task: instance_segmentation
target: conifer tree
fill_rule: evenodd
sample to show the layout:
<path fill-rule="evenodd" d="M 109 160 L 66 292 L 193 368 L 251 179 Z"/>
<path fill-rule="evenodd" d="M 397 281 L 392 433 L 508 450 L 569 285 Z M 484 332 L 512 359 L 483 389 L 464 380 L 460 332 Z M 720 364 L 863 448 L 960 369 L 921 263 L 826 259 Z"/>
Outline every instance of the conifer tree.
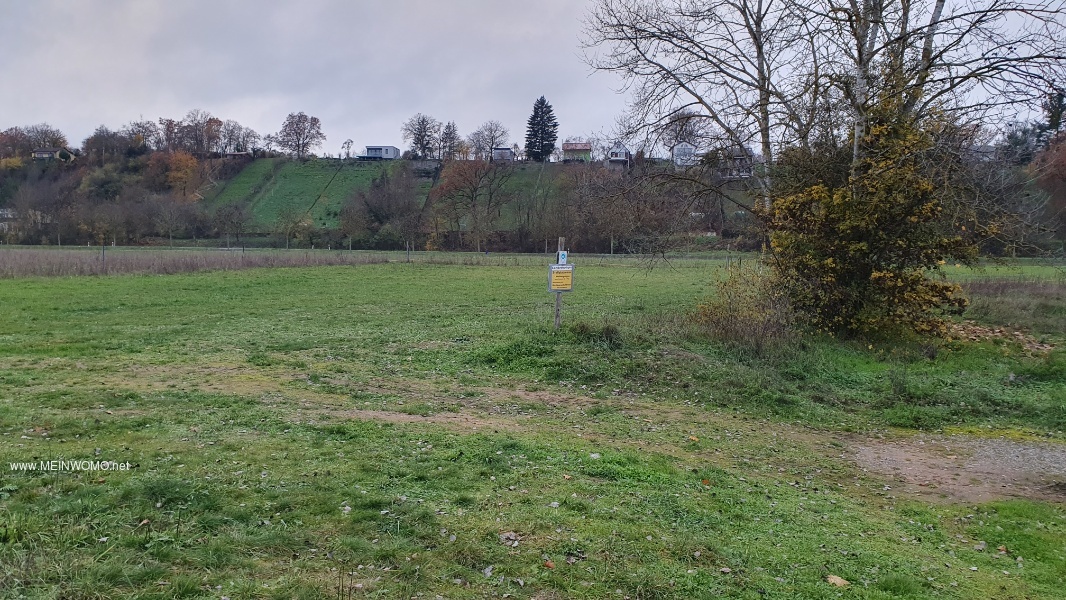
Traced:
<path fill-rule="evenodd" d="M 454 159 L 459 149 L 459 145 L 462 140 L 458 132 L 458 129 L 454 121 L 450 121 L 444 127 L 440 139 L 440 158 L 444 160 L 449 160 Z"/>
<path fill-rule="evenodd" d="M 558 125 L 551 106 L 542 95 L 534 104 L 533 111 L 528 121 L 525 148 L 526 155 L 529 159 L 539 162 L 546 162 L 554 151 L 557 139 Z"/>

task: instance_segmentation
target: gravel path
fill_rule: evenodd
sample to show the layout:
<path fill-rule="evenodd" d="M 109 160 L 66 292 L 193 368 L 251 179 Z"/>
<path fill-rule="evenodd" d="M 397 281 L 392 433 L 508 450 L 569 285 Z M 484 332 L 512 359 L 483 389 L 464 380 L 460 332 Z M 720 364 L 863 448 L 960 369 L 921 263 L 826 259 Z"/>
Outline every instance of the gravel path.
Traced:
<path fill-rule="evenodd" d="M 853 446 L 853 459 L 865 470 L 892 478 L 902 489 L 918 494 L 938 496 L 952 501 L 979 502 L 1015 497 L 1021 497 L 1066 502 L 1066 445 L 1052 442 L 1019 441 L 1002 438 L 978 438 L 964 435 L 942 436 L 923 434 L 910 439 L 879 442 L 864 441 Z"/>

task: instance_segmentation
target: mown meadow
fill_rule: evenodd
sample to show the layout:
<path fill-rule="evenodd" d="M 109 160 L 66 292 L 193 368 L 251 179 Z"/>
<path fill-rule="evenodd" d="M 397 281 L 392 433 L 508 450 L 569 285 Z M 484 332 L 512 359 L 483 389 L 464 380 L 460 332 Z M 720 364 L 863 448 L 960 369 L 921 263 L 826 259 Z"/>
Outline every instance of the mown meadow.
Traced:
<path fill-rule="evenodd" d="M 974 335 L 955 340 L 847 341 L 805 336 L 789 347 L 756 353 L 707 336 L 690 317 L 732 257 L 677 258 L 654 266 L 632 259 L 577 256 L 576 291 L 564 298 L 564 328 L 554 332 L 544 256 L 420 255 L 410 264 L 400 254 L 344 265 L 152 274 L 0 278 L 0 596 L 18 598 L 839 598 L 1066 598 L 1066 509 L 1054 500 L 1010 499 L 975 504 L 901 493 L 890 480 L 856 466 L 849 449 L 864 440 L 906 437 L 918 429 L 1066 443 L 1066 295 L 1060 266 L 1017 264 L 947 272 L 974 289 L 973 327 L 994 332 L 1008 319 L 1026 335 Z M 8 463 L 62 459 L 130 462 L 130 471 L 13 472 Z"/>

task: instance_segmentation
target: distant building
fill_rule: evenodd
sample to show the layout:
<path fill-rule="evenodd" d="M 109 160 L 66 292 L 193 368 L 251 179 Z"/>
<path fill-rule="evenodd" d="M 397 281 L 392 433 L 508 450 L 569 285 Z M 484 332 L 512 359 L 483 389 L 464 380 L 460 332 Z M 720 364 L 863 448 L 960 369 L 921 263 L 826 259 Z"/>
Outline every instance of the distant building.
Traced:
<path fill-rule="evenodd" d="M 35 160 L 60 160 L 65 162 L 69 162 L 74 160 L 75 155 L 73 151 L 67 148 L 44 148 L 32 150 L 31 156 Z"/>
<path fill-rule="evenodd" d="M 592 158 L 592 145 L 588 142 L 562 143 L 563 159 L 564 162 L 591 162 Z"/>
<path fill-rule="evenodd" d="M 632 155 L 628 148 L 620 142 L 616 142 L 607 152 L 606 164 L 608 168 L 625 170 L 629 168 L 632 159 Z"/>
<path fill-rule="evenodd" d="M 492 161 L 497 161 L 512 162 L 516 160 L 516 154 L 513 148 L 507 147 L 498 147 L 496 148 L 492 148 Z"/>
<path fill-rule="evenodd" d="M 0 233 L 5 233 L 13 229 L 13 224 L 17 219 L 17 212 L 13 209 L 0 209 Z"/>
<path fill-rule="evenodd" d="M 977 162 L 984 162 L 993 161 L 1000 157 L 1000 149 L 993 145 L 981 144 L 976 144 L 964 149 L 964 153 Z"/>
<path fill-rule="evenodd" d="M 671 159 L 676 166 L 683 167 L 693 166 L 698 163 L 698 157 L 696 154 L 696 146 L 687 142 L 678 142 L 671 150 Z"/>
<path fill-rule="evenodd" d="M 736 145 L 717 152 L 718 157 L 717 164 L 720 177 L 724 179 L 739 179 L 753 177 L 755 157 L 753 150 L 749 147 Z"/>
<path fill-rule="evenodd" d="M 399 159 L 402 154 L 398 147 L 390 146 L 367 146 L 365 154 L 361 158 L 368 160 L 392 160 Z"/>

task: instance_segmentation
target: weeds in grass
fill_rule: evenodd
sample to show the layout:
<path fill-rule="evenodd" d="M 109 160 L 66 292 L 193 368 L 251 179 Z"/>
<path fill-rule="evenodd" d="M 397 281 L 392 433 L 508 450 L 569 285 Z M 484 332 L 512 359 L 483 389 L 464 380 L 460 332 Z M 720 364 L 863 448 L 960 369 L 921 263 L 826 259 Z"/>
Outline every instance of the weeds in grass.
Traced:
<path fill-rule="evenodd" d="M 405 253 L 394 251 L 288 250 L 256 248 L 228 248 L 224 249 L 139 247 L 107 247 L 102 250 L 97 247 L 3 247 L 0 251 L 0 278 L 90 276 L 127 274 L 173 274 L 206 271 L 224 271 L 271 267 L 337 266 L 402 262 L 435 265 L 503 267 L 525 267 L 546 265 L 550 259 L 542 255 L 530 254 L 489 254 L 450 252 L 412 252 L 409 258 Z M 638 265 L 642 259 L 639 255 L 595 256 L 600 265 Z M 701 268 L 709 260 L 719 260 L 713 257 L 673 258 L 672 268 Z"/>
<path fill-rule="evenodd" d="M 620 348 L 623 344 L 621 332 L 619 328 L 615 325 L 605 321 L 599 328 L 584 321 L 580 321 L 568 327 L 569 332 L 580 342 L 600 345 L 606 348 L 615 349 Z"/>
<path fill-rule="evenodd" d="M 102 253 L 98 249 L 0 249 L 0 278 L 29 277 L 51 277 L 124 274 L 172 274 L 205 271 L 226 271 L 268 267 L 293 267 L 359 265 L 386 262 L 385 257 L 366 253 L 296 251 L 288 252 L 265 250 L 153 250 L 107 249 Z"/>
<path fill-rule="evenodd" d="M 1018 327 L 1039 333 L 1058 334 L 1066 331 L 1066 277 L 1058 280 L 1037 279 L 1029 277 L 996 277 L 968 281 L 963 286 L 972 301 L 965 315 L 980 322 L 999 326 Z"/>
<path fill-rule="evenodd" d="M 787 297 L 779 286 L 772 279 L 769 270 L 759 264 L 744 266 L 739 264 L 726 267 L 726 276 L 718 284 L 713 295 L 698 306 L 696 320 L 712 337 L 759 356 L 782 349 L 795 339 L 795 317 L 791 310 Z"/>

